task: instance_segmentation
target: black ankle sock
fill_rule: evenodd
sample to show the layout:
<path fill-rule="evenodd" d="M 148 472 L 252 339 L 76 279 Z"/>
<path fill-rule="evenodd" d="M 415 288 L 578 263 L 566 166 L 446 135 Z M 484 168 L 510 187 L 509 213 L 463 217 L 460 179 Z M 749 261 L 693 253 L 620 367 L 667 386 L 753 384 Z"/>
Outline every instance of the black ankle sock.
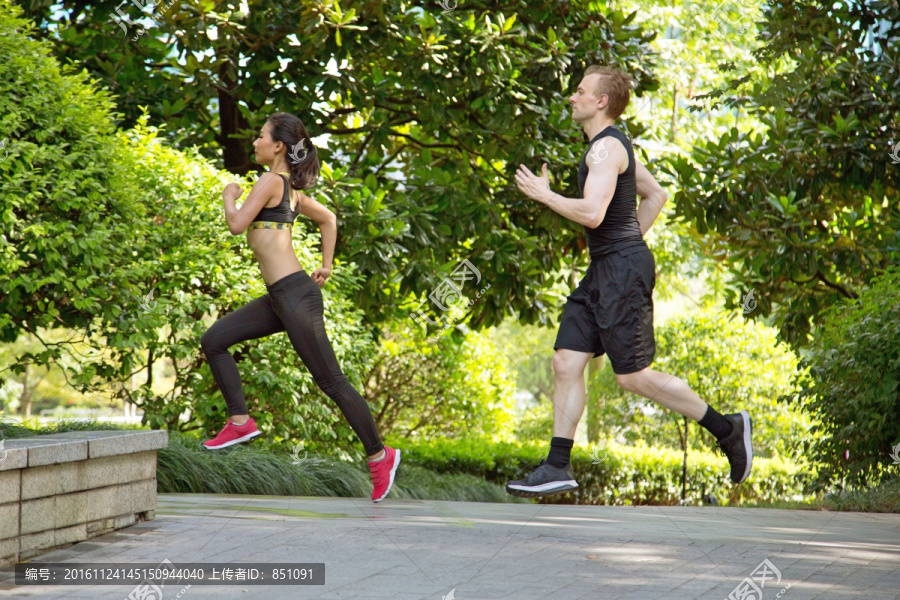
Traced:
<path fill-rule="evenodd" d="M 553 437 L 551 441 L 551 448 L 547 459 L 547 463 L 558 468 L 564 468 L 569 464 L 570 460 L 571 450 L 574 444 L 574 440 L 560 437 Z"/>
<path fill-rule="evenodd" d="M 703 417 L 699 422 L 699 424 L 713 434 L 718 442 L 732 433 L 733 429 L 733 424 L 709 405 Z"/>

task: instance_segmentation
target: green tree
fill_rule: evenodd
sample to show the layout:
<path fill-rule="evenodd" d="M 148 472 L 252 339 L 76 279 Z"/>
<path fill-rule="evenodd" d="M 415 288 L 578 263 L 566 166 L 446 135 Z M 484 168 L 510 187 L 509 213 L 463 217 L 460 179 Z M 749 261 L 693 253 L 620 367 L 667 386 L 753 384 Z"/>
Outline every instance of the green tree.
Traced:
<path fill-rule="evenodd" d="M 29 25 L 4 6 L 0 13 L 0 78 L 6 86 L 0 96 L 4 118 L 0 123 L 0 139 L 9 139 L 6 158 L 0 164 L 0 336 L 11 343 L 26 331 L 38 344 L 18 354 L 7 369 L 14 377 L 55 364 L 75 391 L 95 392 L 142 374 L 141 386 L 121 389 L 122 398 L 143 409 L 149 425 L 214 431 L 224 423 L 224 405 L 200 350 L 200 337 L 217 316 L 236 309 L 265 291 L 250 250 L 227 232 L 222 215 L 221 190 L 233 176 L 213 168 L 195 151 L 181 152 L 164 145 L 154 129 L 140 123 L 130 131 L 114 131 L 108 94 L 96 91 L 83 75 L 60 69 L 42 43 L 28 39 Z M 233 350 L 240 365 L 251 410 L 276 437 L 353 439 L 336 408 L 318 390 L 283 334 L 241 345 Z M 376 347 L 349 298 L 361 277 L 340 259 L 324 293 L 327 331 L 335 342 L 335 352 L 350 380 L 359 384 Z M 295 233 L 302 264 L 309 270 L 318 263 L 318 237 L 298 229 Z M 173 366 L 174 385 L 163 393 L 154 386 L 155 366 L 161 360 Z M 43 332 L 65 329 L 58 337 Z"/>
<path fill-rule="evenodd" d="M 220 200 L 222 187 L 234 177 L 215 168 L 197 152 L 172 149 L 144 119 L 128 131 L 112 131 L 105 94 L 95 92 L 82 76 L 62 72 L 45 53 L 41 44 L 27 39 L 27 24 L 0 14 L 2 51 L 13 58 L 0 71 L 17 89 L 34 90 L 22 112 L 14 112 L 26 132 L 9 145 L 10 157 L 0 165 L 4 177 L 2 222 L 4 239 L 0 301 L 4 339 L 17 340 L 27 331 L 37 343 L 17 353 L 7 370 L 16 376 L 51 365 L 60 369 L 73 389 L 84 392 L 108 390 L 108 383 L 141 378 L 140 385 L 120 388 L 121 398 L 143 409 L 145 424 L 212 433 L 224 425 L 225 407 L 200 349 L 200 337 L 216 318 L 239 307 L 265 291 L 250 249 L 225 229 Z M 344 441 L 357 452 L 354 435 L 335 405 L 320 392 L 284 334 L 238 344 L 231 349 L 239 366 L 250 411 L 274 440 Z M 475 340 L 457 347 L 448 336 L 438 363 L 450 379 L 431 401 L 437 412 L 433 418 L 414 420 L 414 407 L 408 406 L 388 425 L 432 433 L 476 413 L 486 418 L 481 430 L 502 434 L 504 408 L 509 396 L 502 369 L 486 344 Z M 323 292 L 326 328 L 341 366 L 353 385 L 361 390 L 379 349 L 352 299 L 364 279 L 353 264 L 336 259 L 334 272 Z M 310 272 L 319 262 L 320 236 L 298 226 L 293 240 L 302 265 Z M 154 379 L 159 362 L 171 368 L 172 386 L 162 390 Z M 62 139 L 33 128 L 30 124 L 59 123 Z M 73 158 L 57 155 L 60 144 L 83 149 Z M 56 179 L 59 160 L 73 165 Z M 36 67 L 24 68 L 25 57 L 31 57 Z M 6 93 L 1 100 L 13 105 Z"/>
<path fill-rule="evenodd" d="M 743 293 L 754 288 L 759 306 L 753 317 L 772 316 L 782 338 L 798 348 L 807 344 L 812 325 L 819 323 L 822 310 L 842 299 L 857 297 L 856 289 L 891 265 L 900 263 L 900 208 L 895 201 L 900 189 L 900 169 L 890 163 L 900 141 L 900 96 L 896 84 L 896 57 L 900 43 L 900 7 L 895 3 L 862 0 L 835 4 L 815 2 L 774 2 L 766 8 L 759 35 L 764 45 L 754 53 L 760 62 L 759 69 L 709 95 L 719 106 L 741 111 L 763 124 L 761 130 L 747 132 L 736 126 L 721 137 L 697 146 L 691 156 L 672 159 L 670 171 L 677 180 L 676 214 L 694 225 L 700 233 L 715 232 L 714 253 L 724 258 L 733 277 L 727 307 L 738 306 Z"/>
<path fill-rule="evenodd" d="M 291 4 L 268 1 L 244 5 L 230 1 L 184 0 L 171 10 L 161 4 L 149 11 L 146 34 L 124 38 L 111 18 L 112 5 L 64 0 L 59 11 L 46 0 L 29 3 L 27 12 L 63 59 L 76 61 L 119 97 L 123 126 L 133 126 L 146 105 L 153 124 L 163 124 L 177 147 L 196 146 L 209 158 L 223 157 L 225 169 L 241 174 L 250 170 L 249 141 L 266 116 L 278 109 L 301 113 L 312 135 L 328 134 L 321 150 L 323 181 L 313 194 L 339 214 L 338 256 L 357 264 L 366 279 L 354 298 L 371 326 L 402 317 L 462 259 L 468 259 L 484 272 L 496 292 L 474 306 L 467 325 L 480 330 L 514 313 L 527 322 L 545 323 L 559 309 L 545 292 L 572 261 L 586 260 L 581 229 L 524 196 L 513 186 L 512 175 L 521 162 L 538 169 L 541 159 L 550 161 L 556 189 L 570 196 L 577 194 L 576 166 L 584 149 L 584 134 L 573 124 L 566 100 L 588 63 L 616 64 L 637 75 L 639 96 L 655 88 L 653 54 L 647 45 L 654 36 L 632 25 L 635 17 L 591 1 L 507 6 L 466 2 L 446 14 L 402 1 L 392 3 L 326 0 Z M 640 123 L 629 123 L 629 131 L 640 133 Z M 140 11 L 125 5 L 134 20 Z"/>

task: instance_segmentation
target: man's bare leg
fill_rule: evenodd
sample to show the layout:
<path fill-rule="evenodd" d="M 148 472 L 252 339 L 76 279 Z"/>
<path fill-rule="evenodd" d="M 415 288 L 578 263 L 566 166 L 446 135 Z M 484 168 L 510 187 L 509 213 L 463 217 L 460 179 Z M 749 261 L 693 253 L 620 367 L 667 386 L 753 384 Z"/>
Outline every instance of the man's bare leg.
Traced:
<path fill-rule="evenodd" d="M 747 411 L 725 415 L 721 415 L 706 403 L 681 379 L 672 375 L 646 368 L 637 372 L 624 375 L 616 375 L 617 382 L 624 389 L 654 401 L 665 407 L 694 420 L 712 433 L 730 461 L 732 480 L 737 483 L 744 481 L 749 474 L 752 463 L 752 422 Z"/>
<path fill-rule="evenodd" d="M 577 426 L 583 414 L 586 400 L 584 376 L 584 369 L 594 353 L 589 353 L 560 349 L 554 354 L 553 363 L 555 378 L 554 405 L 554 436 L 551 441 L 551 448 L 547 460 L 523 479 L 511 481 L 505 486 L 508 493 L 522 497 L 535 497 L 565 492 L 578 487 L 569 460 Z"/>
<path fill-rule="evenodd" d="M 623 389 L 652 400 L 671 410 L 697 421 L 701 420 L 705 414 L 708 406 L 687 384 L 684 380 L 672 375 L 652 370 L 648 367 L 640 371 L 625 375 L 616 375 L 617 382 Z"/>
<path fill-rule="evenodd" d="M 571 350 L 561 349 L 556 351 L 553 360 L 553 366 L 555 379 L 554 402 L 554 415 L 553 436 L 558 437 L 573 439 L 586 405 L 586 396 L 584 376 L 585 369 L 593 354 Z"/>

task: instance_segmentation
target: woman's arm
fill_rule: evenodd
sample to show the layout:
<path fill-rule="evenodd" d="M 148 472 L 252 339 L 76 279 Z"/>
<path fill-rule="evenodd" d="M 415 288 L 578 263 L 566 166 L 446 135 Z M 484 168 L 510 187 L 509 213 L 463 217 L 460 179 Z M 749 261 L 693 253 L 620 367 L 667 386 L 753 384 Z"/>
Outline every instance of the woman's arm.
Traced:
<path fill-rule="evenodd" d="M 323 268 L 330 274 L 332 264 L 337 232 L 336 217 L 333 212 L 323 205 L 315 200 L 301 193 L 302 197 L 301 208 L 301 214 L 306 216 L 317 222 L 320 228 L 322 241 L 322 252 Z M 321 286 L 324 282 L 324 278 L 320 284 Z"/>
<path fill-rule="evenodd" d="M 237 183 L 229 183 L 223 191 L 223 201 L 226 221 L 232 235 L 238 235 L 244 232 L 266 204 L 274 197 L 280 197 L 283 193 L 283 182 L 280 176 L 273 173 L 268 172 L 261 175 L 251 190 L 247 198 L 239 210 L 235 206 L 235 202 L 244 192 Z"/>

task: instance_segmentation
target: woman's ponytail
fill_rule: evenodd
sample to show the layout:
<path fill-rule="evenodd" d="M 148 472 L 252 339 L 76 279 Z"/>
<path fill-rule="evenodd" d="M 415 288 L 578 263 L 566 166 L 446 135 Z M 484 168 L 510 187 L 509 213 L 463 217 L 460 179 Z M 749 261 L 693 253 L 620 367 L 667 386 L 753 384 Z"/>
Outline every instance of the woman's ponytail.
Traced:
<path fill-rule="evenodd" d="M 288 147 L 286 157 L 290 170 L 290 184 L 293 189 L 303 190 L 313 187 L 317 181 L 320 169 L 317 151 L 300 119 L 289 113 L 274 113 L 268 120 L 273 141 L 280 141 Z"/>

